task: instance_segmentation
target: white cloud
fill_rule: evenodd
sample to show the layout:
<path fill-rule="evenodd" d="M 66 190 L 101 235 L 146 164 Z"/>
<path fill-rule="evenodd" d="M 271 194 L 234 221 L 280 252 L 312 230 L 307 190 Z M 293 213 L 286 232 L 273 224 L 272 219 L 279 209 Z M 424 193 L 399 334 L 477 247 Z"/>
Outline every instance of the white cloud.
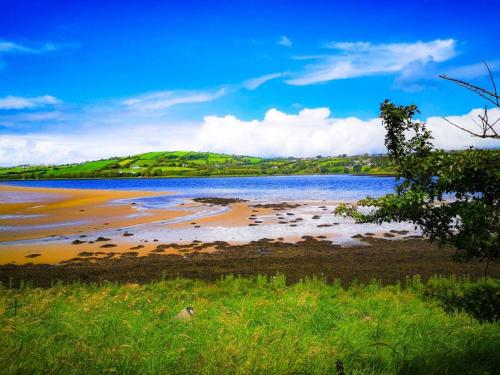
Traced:
<path fill-rule="evenodd" d="M 0 53 L 3 52 L 20 52 L 29 53 L 30 49 L 26 47 L 16 43 L 8 41 L 0 41 Z"/>
<path fill-rule="evenodd" d="M 281 73 L 273 73 L 250 79 L 243 82 L 242 86 L 250 90 L 254 90 L 261 86 L 263 84 L 271 80 L 279 78 L 287 75 L 289 73 L 285 73 L 279 72 Z"/>
<path fill-rule="evenodd" d="M 71 162 L 80 162 L 122 155 L 128 155 L 152 151 L 192 149 L 193 145 L 191 134 L 186 131 L 191 128 L 186 124 L 182 127 L 169 124 L 141 124 L 141 126 L 127 125 L 116 125 L 109 124 L 105 127 L 83 127 L 77 131 L 70 133 L 67 129 L 57 132 L 48 133 L 14 134 L 3 134 L 0 138 L 0 166 L 27 164 L 63 164 Z"/>
<path fill-rule="evenodd" d="M 127 155 L 150 151 L 177 150 L 209 151 L 260 156 L 289 156 L 312 157 L 320 154 L 325 155 L 375 153 L 385 153 L 384 140 L 385 131 L 378 118 L 363 120 L 355 117 L 341 118 L 333 118 L 328 108 L 302 109 L 298 114 L 288 114 L 275 109 L 268 110 L 263 119 L 245 121 L 231 115 L 221 117 L 208 115 L 201 124 L 185 123 L 174 125 L 166 122 L 146 123 L 133 119 L 125 123 L 126 119 L 79 126 L 77 131 L 70 134 L 66 128 L 57 132 L 38 134 L 3 134 L 0 138 L 0 165 L 15 165 L 29 163 L 60 163 L 77 162 L 121 155 Z M 476 147 L 498 147 L 497 141 L 475 138 L 449 124 L 440 117 L 429 117 L 427 123 L 435 138 L 434 142 L 437 147 L 447 149 L 463 149 L 472 145 Z M 472 129 L 476 126 L 471 119 L 481 113 L 480 108 L 465 115 L 448 118 L 464 128 Z M 489 116 L 493 120 L 500 117 L 500 109 L 492 109 Z M 115 142 L 118 133 L 120 142 Z"/>
<path fill-rule="evenodd" d="M 469 80 L 486 76 L 489 74 L 487 69 L 483 63 L 479 63 L 443 68 L 434 62 L 416 61 L 408 64 L 404 67 L 394 82 L 394 86 L 405 91 L 418 91 L 435 85 L 436 81 L 440 80 L 439 75 L 444 74 L 454 78 Z M 495 60 L 488 62 L 490 70 L 493 72 L 500 70 L 500 61 Z"/>
<path fill-rule="evenodd" d="M 54 51 L 64 47 L 78 47 L 74 44 L 61 45 L 50 42 L 34 44 L 23 44 L 11 41 L 5 40 L 0 39 L 0 69 L 4 67 L 2 57 L 7 54 L 41 54 Z"/>
<path fill-rule="evenodd" d="M 378 118 L 364 121 L 357 118 L 331 118 L 329 108 L 318 108 L 316 109 L 305 109 L 296 114 L 287 114 L 274 109 L 268 111 L 263 120 L 242 121 L 234 116 L 217 117 L 213 116 L 206 117 L 197 138 L 197 144 L 199 149 L 219 152 L 265 156 L 295 156 L 308 157 L 320 154 L 325 155 L 373 153 L 381 153 L 386 152 L 384 144 L 385 131 Z M 428 126 L 435 138 L 435 145 L 440 148 L 449 149 L 462 149 L 472 145 L 479 147 L 497 147 L 497 141 L 472 138 L 466 133 L 450 125 L 440 117 L 432 117 L 427 120 Z M 471 129 L 475 126 L 471 118 L 479 114 L 481 110 L 473 110 L 468 115 L 451 117 L 450 120 L 466 128 Z M 500 110 L 495 109 L 490 112 L 491 119 L 500 117 Z"/>
<path fill-rule="evenodd" d="M 287 47 L 292 47 L 293 43 L 292 42 L 287 36 L 283 35 L 282 35 L 278 41 L 277 40 L 276 44 Z"/>
<path fill-rule="evenodd" d="M 434 138 L 434 144 L 437 148 L 448 149 L 463 149 L 472 146 L 479 148 L 499 148 L 498 140 L 492 139 L 483 139 L 474 137 L 467 133 L 450 125 L 446 120 L 441 117 L 429 117 L 427 120 L 427 126 L 431 131 Z M 467 114 L 459 116 L 447 116 L 446 119 L 464 128 L 477 133 L 481 132 L 477 124 L 481 122 L 477 116 L 484 115 L 484 109 L 474 109 Z M 500 109 L 494 108 L 487 111 L 492 124 L 500 117 Z"/>
<path fill-rule="evenodd" d="M 57 98 L 50 95 L 42 95 L 44 96 L 32 97 L 8 96 L 0 99 L 0 110 L 12 110 L 31 109 L 44 106 L 60 104 L 62 102 Z"/>
<path fill-rule="evenodd" d="M 451 77 L 463 79 L 472 79 L 488 75 L 488 71 L 484 63 L 477 63 L 473 64 L 459 66 L 444 70 L 443 73 Z M 500 70 L 500 60 L 487 61 L 489 67 L 492 72 Z"/>
<path fill-rule="evenodd" d="M 4 52 L 5 53 L 22 53 L 37 54 L 54 51 L 60 48 L 60 46 L 54 43 L 50 42 L 45 43 L 37 46 L 30 46 L 10 41 L 0 40 L 0 53 Z"/>
<path fill-rule="evenodd" d="M 442 40 L 439 39 L 427 42 L 380 44 L 373 44 L 365 42 L 333 42 L 324 44 L 324 48 L 335 50 L 334 54 L 317 57 L 317 62 L 306 66 L 304 70 L 296 75 L 286 83 L 293 85 L 307 85 L 342 79 L 400 72 L 407 65 L 416 62 L 426 63 L 431 62 L 441 62 L 453 58 L 456 54 L 456 41 L 452 39 Z"/>
<path fill-rule="evenodd" d="M 209 91 L 205 92 L 201 91 L 161 91 L 137 96 L 123 101 L 123 104 L 130 108 L 130 109 L 142 111 L 154 111 L 163 110 L 176 105 L 182 104 L 193 103 L 210 102 L 224 96 L 227 92 L 226 88 L 222 88 L 215 91 Z"/>

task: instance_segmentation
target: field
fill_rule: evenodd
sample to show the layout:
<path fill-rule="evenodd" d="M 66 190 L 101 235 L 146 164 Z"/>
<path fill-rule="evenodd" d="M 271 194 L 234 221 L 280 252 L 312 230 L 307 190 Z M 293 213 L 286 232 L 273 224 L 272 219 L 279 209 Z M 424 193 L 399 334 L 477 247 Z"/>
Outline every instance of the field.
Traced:
<path fill-rule="evenodd" d="M 0 179 L 81 178 L 104 177 L 121 177 L 182 176 L 190 177 L 195 176 L 230 176 L 261 175 L 360 173 L 367 174 L 395 174 L 395 170 L 384 156 L 355 156 L 351 157 L 341 156 L 336 157 L 296 158 L 261 158 L 257 157 L 182 151 L 172 152 L 153 152 L 125 157 L 94 161 L 77 164 L 42 166 L 23 166 L 4 168 L 0 168 Z"/>
<path fill-rule="evenodd" d="M 463 300 L 469 291 L 499 293 L 500 283 L 494 280 L 473 282 L 454 279 L 433 279 L 424 284 L 417 277 L 402 285 L 383 286 L 374 282 L 363 286 L 355 283 L 344 289 L 339 283 L 327 284 L 321 279 L 310 278 L 289 286 L 283 276 L 246 278 L 228 276 L 213 283 L 181 279 L 143 284 L 57 284 L 45 290 L 24 286 L 19 289 L 0 289 L 0 359 L 3 373 L 101 374 L 106 373 L 171 373 L 175 374 L 256 373 L 281 374 L 290 373 L 345 374 L 494 374 L 500 365 L 500 324 L 481 322 L 448 302 L 451 295 Z M 194 315 L 188 319 L 177 318 L 177 314 L 188 306 L 193 306 Z"/>

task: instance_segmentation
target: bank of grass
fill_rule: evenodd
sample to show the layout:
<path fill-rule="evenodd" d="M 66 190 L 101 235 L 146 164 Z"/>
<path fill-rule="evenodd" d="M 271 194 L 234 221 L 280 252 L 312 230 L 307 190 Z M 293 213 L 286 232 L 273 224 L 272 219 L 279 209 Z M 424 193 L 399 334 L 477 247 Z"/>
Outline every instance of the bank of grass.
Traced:
<path fill-rule="evenodd" d="M 257 373 L 280 374 L 300 373 L 337 374 L 342 366 L 346 374 L 391 374 L 395 373 L 422 374 L 492 374 L 500 368 L 500 323 L 480 322 L 465 312 L 456 311 L 448 305 L 447 312 L 442 308 L 443 300 L 435 297 L 444 294 L 456 294 L 458 299 L 481 284 L 453 279 L 434 279 L 425 284 L 415 278 L 406 286 L 354 285 L 344 289 L 339 283 L 331 285 L 315 278 L 287 286 L 283 276 L 270 278 L 260 277 L 251 279 L 229 277 L 213 283 L 182 279 L 143 284 L 86 284 L 58 285 L 45 289 L 26 287 L 20 289 L 0 288 L 0 372 L 7 374 L 18 373 L 91 374 L 114 373 L 155 373 L 192 374 Z M 196 313 L 191 320 L 176 320 L 177 313 L 187 306 L 192 306 Z M 498 293 L 500 281 L 491 280 L 484 285 Z"/>

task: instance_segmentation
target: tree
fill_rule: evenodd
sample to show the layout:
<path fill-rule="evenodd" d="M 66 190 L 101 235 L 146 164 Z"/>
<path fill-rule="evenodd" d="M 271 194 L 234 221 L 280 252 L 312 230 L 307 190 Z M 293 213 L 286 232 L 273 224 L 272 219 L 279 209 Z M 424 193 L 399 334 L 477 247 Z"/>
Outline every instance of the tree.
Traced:
<path fill-rule="evenodd" d="M 421 228 L 423 234 L 431 240 L 454 246 L 457 250 L 456 257 L 462 259 L 480 258 L 487 261 L 500 259 L 499 220 L 500 172 L 500 150 L 484 150 L 471 148 L 460 152 L 447 152 L 433 148 L 432 135 L 424 123 L 412 119 L 419 112 L 416 105 L 396 105 L 387 100 L 380 106 L 380 115 L 386 131 L 385 143 L 389 157 L 396 165 L 400 177 L 394 193 L 377 198 L 367 197 L 352 205 L 340 205 L 334 213 L 350 216 L 363 223 L 410 222 Z M 370 207 L 372 210 L 360 212 L 359 207 Z"/>
<path fill-rule="evenodd" d="M 485 62 L 484 64 L 489 76 L 492 87 L 492 89 L 486 89 L 465 81 L 458 79 L 449 77 L 446 75 L 440 75 L 439 77 L 454 83 L 470 91 L 474 92 L 483 98 L 489 105 L 493 104 L 495 107 L 500 108 L 500 97 L 497 92 L 496 84 L 491 70 L 488 64 Z M 498 124 L 500 120 L 500 117 L 495 120 L 489 118 L 487 105 L 486 107 L 485 105 L 483 114 L 478 116 L 479 121 L 472 119 L 479 129 L 479 132 L 474 132 L 460 126 L 445 118 L 446 121 L 452 125 L 476 137 L 500 139 L 498 133 L 495 128 Z"/>

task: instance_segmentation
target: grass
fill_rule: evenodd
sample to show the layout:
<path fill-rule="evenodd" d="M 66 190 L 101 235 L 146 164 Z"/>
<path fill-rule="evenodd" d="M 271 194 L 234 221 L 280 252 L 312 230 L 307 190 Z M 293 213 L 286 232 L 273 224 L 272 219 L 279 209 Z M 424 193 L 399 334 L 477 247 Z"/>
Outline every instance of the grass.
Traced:
<path fill-rule="evenodd" d="M 182 151 L 166 152 L 158 151 L 118 158 L 57 166 L 24 166 L 4 168 L 0 167 L 0 179 L 33 179 L 56 178 L 134 177 L 175 176 L 249 176 L 272 175 L 313 174 L 362 173 L 370 174 L 375 171 L 379 174 L 396 173 L 390 167 L 387 157 L 379 156 L 326 157 L 304 158 L 263 158 L 248 156 L 222 154 L 206 152 L 194 152 Z"/>
<path fill-rule="evenodd" d="M 52 176 L 56 177 L 57 176 L 63 176 L 72 173 L 82 173 L 89 172 L 98 171 L 106 167 L 115 163 L 117 159 L 111 159 L 109 160 L 103 160 L 88 162 L 80 164 L 66 166 L 62 166 L 57 168 L 50 169 L 47 173 L 48 177 Z"/>
<path fill-rule="evenodd" d="M 145 284 L 88 284 L 56 285 L 47 289 L 24 287 L 20 289 L 0 288 L 0 361 L 3 373 L 103 374 L 108 373 L 156 373 L 193 374 L 256 373 L 279 374 L 302 373 L 337 374 L 337 366 L 342 366 L 347 374 L 463 374 L 494 374 L 500 366 L 500 323 L 481 323 L 464 312 L 445 312 L 437 300 L 425 297 L 424 291 L 430 286 L 414 279 L 408 286 L 382 286 L 375 282 L 365 286 L 353 284 L 346 290 L 338 284 L 329 285 L 320 279 L 313 278 L 288 286 L 283 276 L 248 278 L 236 278 L 229 276 L 215 283 L 182 279 Z M 187 306 L 192 306 L 196 313 L 191 320 L 176 320 L 177 313 Z M 468 282 L 449 279 L 445 282 L 458 288 Z"/>

